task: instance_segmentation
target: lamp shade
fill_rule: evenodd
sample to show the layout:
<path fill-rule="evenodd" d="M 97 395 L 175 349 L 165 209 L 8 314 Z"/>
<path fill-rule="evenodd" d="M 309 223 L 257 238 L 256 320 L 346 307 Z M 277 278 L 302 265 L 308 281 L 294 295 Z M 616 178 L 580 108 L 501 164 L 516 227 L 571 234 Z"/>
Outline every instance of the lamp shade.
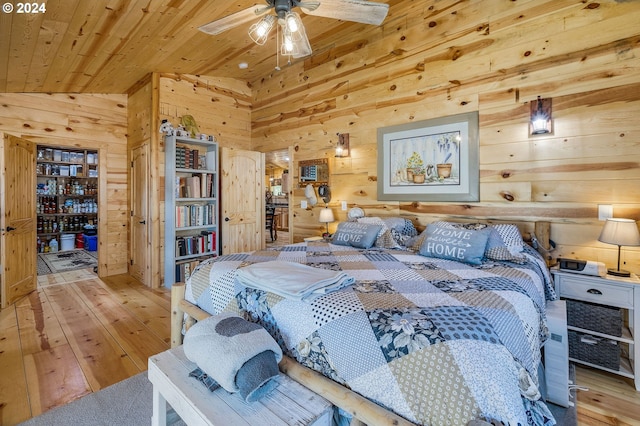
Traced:
<path fill-rule="evenodd" d="M 608 218 L 597 241 L 620 246 L 640 246 L 640 234 L 635 221 L 631 219 L 615 218 Z"/>
<path fill-rule="evenodd" d="M 319 218 L 319 222 L 324 223 L 329 223 L 334 222 L 334 218 L 333 211 L 329 208 L 324 208 L 320 210 Z"/>
<path fill-rule="evenodd" d="M 259 21 L 251 26 L 249 30 L 249 36 L 256 44 L 260 45 L 264 45 L 273 26 L 276 21 L 276 17 L 272 15 L 266 15 Z"/>

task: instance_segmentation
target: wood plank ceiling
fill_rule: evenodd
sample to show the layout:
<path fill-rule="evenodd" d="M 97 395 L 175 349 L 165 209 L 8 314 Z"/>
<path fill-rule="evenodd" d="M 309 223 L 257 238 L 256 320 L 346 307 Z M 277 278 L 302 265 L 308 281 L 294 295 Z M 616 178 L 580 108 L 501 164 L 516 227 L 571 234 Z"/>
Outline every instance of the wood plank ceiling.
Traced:
<path fill-rule="evenodd" d="M 253 0 L 49 0 L 45 2 L 46 13 L 19 14 L 15 9 L 12 13 L 0 13 L 0 92 L 49 92 L 124 93 L 151 72 L 179 73 L 239 78 L 248 82 L 254 81 L 273 72 L 276 65 L 276 47 L 274 31 L 265 46 L 256 46 L 247 35 L 248 25 L 243 25 L 216 36 L 207 35 L 197 30 L 198 26 L 262 2 Z M 355 49 L 365 43 L 367 32 L 381 30 L 377 27 L 301 14 L 314 52 L 314 57 L 299 60 L 332 60 L 327 52 L 338 45 Z M 390 10 L 386 22 L 394 18 L 394 10 L 403 11 L 402 4 L 413 0 L 376 0 L 390 4 Z M 240 62 L 246 62 L 249 66 L 245 71 L 238 68 Z M 286 66 L 286 60 L 281 60 L 281 67 Z M 433 2 L 425 2 L 425 9 Z"/>

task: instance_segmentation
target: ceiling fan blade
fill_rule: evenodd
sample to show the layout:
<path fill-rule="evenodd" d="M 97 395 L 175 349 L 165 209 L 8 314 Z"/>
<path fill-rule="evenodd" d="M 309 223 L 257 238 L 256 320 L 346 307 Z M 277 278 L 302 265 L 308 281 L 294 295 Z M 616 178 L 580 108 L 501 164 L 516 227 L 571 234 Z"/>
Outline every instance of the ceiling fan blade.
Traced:
<path fill-rule="evenodd" d="M 305 11 L 310 10 L 308 11 L 313 11 L 317 9 L 320 5 L 320 2 L 314 1 L 306 2 L 302 1 L 300 2 L 294 2 L 294 6 L 301 7 Z"/>
<path fill-rule="evenodd" d="M 255 20 L 258 16 L 273 8 L 273 5 L 263 6 L 257 4 L 248 8 L 211 22 L 201 26 L 198 29 L 203 32 L 212 35 L 216 35 L 235 27 Z"/>
<path fill-rule="evenodd" d="M 343 20 L 375 25 L 380 25 L 384 20 L 388 12 L 388 4 L 362 0 L 320 0 L 320 5 L 316 10 L 306 9 L 302 3 L 301 8 L 307 14 L 317 16 Z"/>

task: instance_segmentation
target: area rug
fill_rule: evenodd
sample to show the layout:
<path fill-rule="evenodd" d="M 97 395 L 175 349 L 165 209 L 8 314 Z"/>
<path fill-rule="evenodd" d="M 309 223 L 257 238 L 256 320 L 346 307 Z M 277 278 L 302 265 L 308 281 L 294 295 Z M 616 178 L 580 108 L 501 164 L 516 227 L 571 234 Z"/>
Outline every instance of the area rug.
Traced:
<path fill-rule="evenodd" d="M 55 273 L 73 270 L 96 267 L 97 265 L 97 259 L 91 253 L 84 250 L 72 250 L 54 253 L 42 253 L 38 255 L 50 269 L 51 273 Z"/>
<path fill-rule="evenodd" d="M 37 256 L 37 274 L 38 276 L 51 274 L 52 272 L 51 270 L 44 260 L 41 256 Z"/>
<path fill-rule="evenodd" d="M 142 372 L 130 378 L 76 400 L 66 405 L 55 408 L 25 422 L 20 425 L 29 426 L 76 425 L 107 426 L 134 426 L 151 424 L 152 410 L 152 386 L 147 377 L 147 372 Z M 167 422 L 173 426 L 182 426 L 186 424 L 172 411 L 168 415 Z"/>

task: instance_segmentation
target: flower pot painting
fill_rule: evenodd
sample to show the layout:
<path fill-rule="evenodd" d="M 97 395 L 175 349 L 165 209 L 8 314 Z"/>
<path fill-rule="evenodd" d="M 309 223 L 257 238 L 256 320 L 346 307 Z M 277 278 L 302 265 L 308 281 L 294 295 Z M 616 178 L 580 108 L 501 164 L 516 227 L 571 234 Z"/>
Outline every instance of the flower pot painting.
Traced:
<path fill-rule="evenodd" d="M 397 165 L 394 171 L 394 178 L 391 185 L 457 185 L 459 181 L 460 165 L 459 145 L 460 141 L 459 131 L 396 140 L 391 148 L 392 157 Z"/>
<path fill-rule="evenodd" d="M 450 116 L 378 128 L 378 199 L 383 200 L 418 201 L 479 201 L 479 165 L 478 116 L 477 111 Z"/>

